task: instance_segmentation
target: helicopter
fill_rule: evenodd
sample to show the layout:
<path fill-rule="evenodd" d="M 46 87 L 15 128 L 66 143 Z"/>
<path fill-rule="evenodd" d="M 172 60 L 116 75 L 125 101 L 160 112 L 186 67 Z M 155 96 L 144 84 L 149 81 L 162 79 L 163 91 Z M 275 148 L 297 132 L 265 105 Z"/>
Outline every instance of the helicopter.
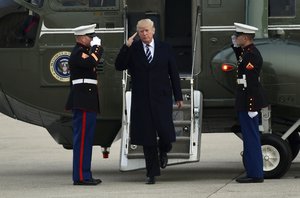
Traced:
<path fill-rule="evenodd" d="M 101 146 L 106 157 L 113 142 L 121 137 L 122 144 L 120 154 L 120 170 L 124 171 L 137 169 L 145 167 L 140 146 L 130 144 L 129 132 L 130 118 L 130 75 L 126 72 L 116 71 L 114 67 L 115 58 L 127 38 L 136 32 L 135 25 L 140 18 L 149 18 L 154 21 L 156 29 L 155 38 L 170 43 L 173 47 L 179 69 L 185 107 L 181 111 L 174 110 L 173 115 L 177 139 L 168 164 L 176 164 L 198 162 L 200 157 L 201 134 L 209 132 L 233 132 L 241 137 L 234 107 L 235 77 L 237 66 L 234 54 L 231 48 L 231 36 L 234 32 L 233 22 L 244 23 L 258 27 L 260 31 L 256 34 L 255 43 L 264 58 L 261 80 L 271 106 L 261 111 L 262 150 L 264 159 L 264 168 L 265 178 L 280 178 L 288 171 L 293 159 L 297 156 L 300 148 L 300 140 L 298 131 L 300 114 L 300 108 L 298 68 L 298 52 L 300 48 L 300 21 L 299 14 L 300 7 L 295 0 L 284 1 L 280 0 L 186 0 L 154 0 L 150 1 L 140 0 L 16 0 L 12 1 L 4 0 L 0 6 L 0 61 L 0 112 L 13 118 L 45 128 L 56 142 L 67 149 L 72 149 L 72 114 L 63 109 L 69 92 L 69 80 L 68 59 L 75 43 L 73 28 L 87 24 L 97 24 L 96 33 L 102 40 L 104 53 L 97 68 L 100 95 L 99 99 L 101 112 L 98 116 L 94 144 Z"/>

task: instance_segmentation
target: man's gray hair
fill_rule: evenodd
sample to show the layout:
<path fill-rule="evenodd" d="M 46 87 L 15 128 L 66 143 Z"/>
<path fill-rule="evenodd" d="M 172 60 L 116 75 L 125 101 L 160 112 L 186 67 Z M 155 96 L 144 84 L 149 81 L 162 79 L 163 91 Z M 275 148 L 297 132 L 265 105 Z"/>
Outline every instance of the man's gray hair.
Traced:
<path fill-rule="evenodd" d="M 151 19 L 147 18 L 145 19 L 143 19 L 139 20 L 136 26 L 137 31 L 138 31 L 140 27 L 147 25 L 149 25 L 154 28 L 155 28 L 154 25 L 154 23 Z"/>

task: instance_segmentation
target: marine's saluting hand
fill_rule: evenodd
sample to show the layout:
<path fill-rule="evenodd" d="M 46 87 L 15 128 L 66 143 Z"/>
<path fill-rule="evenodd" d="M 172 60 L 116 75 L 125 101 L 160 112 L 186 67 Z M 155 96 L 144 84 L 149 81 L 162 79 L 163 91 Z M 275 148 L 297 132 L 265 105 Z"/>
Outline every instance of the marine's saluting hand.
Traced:
<path fill-rule="evenodd" d="M 130 37 L 128 39 L 126 43 L 127 46 L 130 47 L 134 40 L 134 38 L 137 34 L 137 32 L 135 33 Z"/>
<path fill-rule="evenodd" d="M 101 44 L 101 39 L 96 36 L 94 37 L 93 37 L 92 41 L 90 43 L 91 46 L 97 45 L 98 46 L 102 45 Z"/>

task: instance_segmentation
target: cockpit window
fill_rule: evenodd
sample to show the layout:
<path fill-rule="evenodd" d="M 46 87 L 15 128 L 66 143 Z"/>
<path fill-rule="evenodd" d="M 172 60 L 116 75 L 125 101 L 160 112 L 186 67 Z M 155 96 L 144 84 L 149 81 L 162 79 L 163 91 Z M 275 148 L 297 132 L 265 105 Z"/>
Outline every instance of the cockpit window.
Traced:
<path fill-rule="evenodd" d="M 114 4 L 116 4 L 115 0 L 89 0 L 89 3 L 90 7 L 104 7 L 113 6 L 117 6 Z"/>
<path fill-rule="evenodd" d="M 100 10 L 114 10 L 119 8 L 118 3 L 119 5 L 119 0 L 54 0 L 50 2 L 50 6 L 55 10 Z"/>
<path fill-rule="evenodd" d="M 34 5 L 34 6 L 41 7 L 42 7 L 43 3 L 43 0 L 29 0 L 28 2 Z"/>
<path fill-rule="evenodd" d="M 269 17 L 295 17 L 295 0 L 269 0 Z"/>
<path fill-rule="evenodd" d="M 3 1 L 0 2 L 6 4 L 0 4 L 0 25 L 1 29 L 0 34 L 0 48 L 24 48 L 33 47 L 37 38 L 39 24 L 40 20 L 40 16 L 32 10 L 27 9 L 23 7 L 11 0 Z M 26 0 L 27 2 L 32 4 L 35 6 L 42 6 L 42 0 Z"/>
<path fill-rule="evenodd" d="M 63 6 L 86 6 L 88 5 L 88 1 L 86 0 L 57 0 L 57 2 L 61 4 Z"/>

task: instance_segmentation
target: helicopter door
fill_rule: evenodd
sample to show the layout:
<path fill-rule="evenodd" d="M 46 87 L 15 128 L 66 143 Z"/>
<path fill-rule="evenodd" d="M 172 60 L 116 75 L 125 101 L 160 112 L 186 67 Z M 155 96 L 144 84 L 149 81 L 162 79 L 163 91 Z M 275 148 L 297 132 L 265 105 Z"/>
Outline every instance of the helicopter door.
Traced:
<path fill-rule="evenodd" d="M 174 100 L 173 111 L 173 118 L 176 135 L 176 142 L 172 143 L 173 148 L 168 154 L 168 165 L 179 164 L 199 161 L 200 157 L 200 143 L 202 120 L 202 95 L 200 91 L 193 89 L 192 53 L 191 22 L 191 5 L 192 1 L 172 0 L 165 0 L 163 5 L 161 1 L 155 1 L 155 7 L 151 8 L 148 7 L 143 9 L 143 3 L 140 3 L 141 6 L 136 6 L 136 1 L 127 0 L 128 9 L 125 17 L 127 20 L 124 24 L 129 26 L 125 28 L 129 37 L 136 31 L 135 26 L 137 21 L 142 18 L 149 18 L 154 21 L 156 28 L 156 34 L 154 35 L 156 39 L 162 39 L 169 43 L 173 46 L 180 74 L 184 104 L 182 108 L 178 110 Z M 121 144 L 120 171 L 126 171 L 145 168 L 145 163 L 143 151 L 143 147 L 138 145 L 131 144 L 130 139 L 130 120 L 131 102 L 130 75 L 123 71 L 123 113 L 121 133 Z M 176 28 L 179 21 L 185 21 L 179 25 L 182 29 Z"/>

